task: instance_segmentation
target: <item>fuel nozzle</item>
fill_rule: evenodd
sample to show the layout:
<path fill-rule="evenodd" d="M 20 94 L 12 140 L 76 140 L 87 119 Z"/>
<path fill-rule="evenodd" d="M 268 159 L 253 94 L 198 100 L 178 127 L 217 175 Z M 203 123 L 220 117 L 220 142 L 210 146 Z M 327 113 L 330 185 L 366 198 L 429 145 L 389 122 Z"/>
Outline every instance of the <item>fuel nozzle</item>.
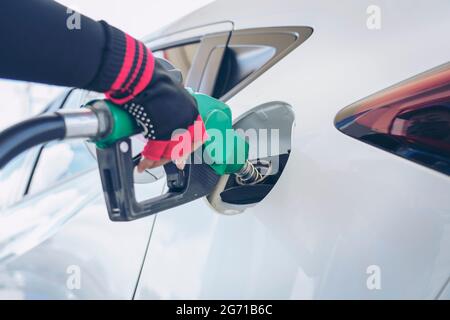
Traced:
<path fill-rule="evenodd" d="M 272 166 L 271 162 L 263 160 L 259 160 L 254 163 L 249 160 L 246 160 L 245 164 L 239 171 L 235 173 L 236 177 L 236 183 L 240 185 L 254 185 L 260 183 L 270 174 Z"/>
<path fill-rule="evenodd" d="M 113 114 L 108 105 L 99 100 L 97 101 L 92 101 L 89 105 L 85 105 L 83 108 L 77 109 L 61 110 L 56 112 L 63 118 L 65 129 L 65 139 L 74 138 L 88 138 L 96 141 L 106 137 L 111 134 L 114 124 Z"/>

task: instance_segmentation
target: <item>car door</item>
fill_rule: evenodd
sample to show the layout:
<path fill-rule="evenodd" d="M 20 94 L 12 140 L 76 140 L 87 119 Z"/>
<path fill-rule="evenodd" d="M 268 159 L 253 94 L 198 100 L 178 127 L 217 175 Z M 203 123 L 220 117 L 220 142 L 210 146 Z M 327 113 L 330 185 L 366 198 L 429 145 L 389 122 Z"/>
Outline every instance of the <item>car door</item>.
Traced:
<path fill-rule="evenodd" d="M 295 257 L 290 251 L 290 247 L 281 241 L 272 231 L 271 222 L 265 213 L 277 210 L 273 197 L 258 204 L 268 193 L 262 194 L 256 202 L 247 205 L 237 199 L 248 191 L 244 189 L 234 189 L 243 192 L 233 192 L 231 202 L 223 202 L 223 195 L 227 190 L 222 189 L 205 199 L 200 199 L 157 215 L 150 243 L 136 293 L 135 299 L 144 299 L 286 298 L 291 295 L 298 272 Z M 204 69 L 203 73 L 212 72 L 210 77 L 203 75 L 203 80 L 210 83 L 200 83 L 199 89 L 225 100 L 236 95 L 276 63 L 306 40 L 312 34 L 312 29 L 305 27 L 286 28 L 282 27 L 233 31 L 223 53 L 221 60 L 211 58 Z M 287 103 L 280 101 L 264 101 L 259 105 L 245 105 L 238 109 L 233 110 L 235 117 L 235 128 L 246 129 L 250 127 L 265 129 L 279 128 L 281 145 L 279 147 L 284 158 L 289 156 L 294 114 L 291 107 Z M 197 54 L 214 57 L 214 47 L 209 51 Z M 281 165 L 273 177 L 276 182 L 283 169 Z M 233 178 L 224 176 L 225 182 L 218 185 L 228 185 Z M 241 212 L 245 214 L 228 215 Z M 282 160 L 276 153 L 275 158 Z"/>
<path fill-rule="evenodd" d="M 119 298 L 128 299 L 132 297 L 153 223 L 153 216 L 126 224 L 110 222 L 104 201 L 96 163 L 83 140 L 73 140 L 60 142 L 51 142 L 33 151 L 36 157 L 28 172 L 28 177 L 22 188 L 24 197 L 3 209 L 0 214 L 2 228 L 0 254 L 2 261 L 0 268 L 0 296 L 6 298 L 60 299 L 75 298 L 85 299 L 98 298 Z M 81 90 L 72 90 L 61 107 L 66 108 L 78 108 L 89 93 Z M 159 180 L 149 184 L 137 186 L 137 193 L 141 196 L 154 196 L 161 193 L 163 181 Z"/>

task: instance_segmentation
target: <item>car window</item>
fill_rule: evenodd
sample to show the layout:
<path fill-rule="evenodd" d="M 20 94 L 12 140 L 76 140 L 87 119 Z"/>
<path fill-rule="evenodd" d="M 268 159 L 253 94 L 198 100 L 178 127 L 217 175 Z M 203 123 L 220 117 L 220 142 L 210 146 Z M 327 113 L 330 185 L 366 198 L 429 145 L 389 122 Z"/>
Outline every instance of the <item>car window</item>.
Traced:
<path fill-rule="evenodd" d="M 61 106 L 71 94 L 71 90 L 67 90 L 65 91 L 59 95 L 53 100 L 45 107 L 43 109 L 42 113 L 48 112 L 52 112 L 58 110 Z"/>
<path fill-rule="evenodd" d="M 90 153 L 83 138 L 75 140 L 52 142 L 43 146 L 31 177 L 27 192 L 28 195 L 43 191 L 58 183 L 77 175 L 90 170 L 96 167 L 96 161 Z M 88 92 L 84 90 L 77 89 L 73 89 L 65 100 L 61 109 L 75 109 L 80 107 Z"/>
<path fill-rule="evenodd" d="M 71 141 L 50 143 L 43 147 L 34 171 L 28 190 L 28 194 L 34 194 L 49 188 L 57 183 L 68 179 L 82 173 L 90 170 L 96 168 L 96 163 L 86 147 L 83 140 L 75 140 Z"/>
<path fill-rule="evenodd" d="M 37 146 L 21 154 L 8 163 L 0 172 L 0 209 L 6 208 L 20 200 L 26 192 L 27 186 L 35 164 L 36 162 L 37 155 L 41 146 Z M 43 108 L 44 112 L 52 112 L 58 110 L 69 94 L 69 89 L 60 94 L 52 101 L 48 105 Z"/>
<path fill-rule="evenodd" d="M 69 96 L 66 99 L 61 109 L 78 109 L 82 105 L 82 101 L 87 91 L 79 89 L 73 89 Z"/>
<path fill-rule="evenodd" d="M 23 195 L 25 179 L 30 173 L 31 169 L 26 166 L 27 158 L 29 151 L 21 154 L 8 163 L 0 172 L 0 209 L 1 209 L 14 202 L 14 200 L 19 198 Z"/>
<path fill-rule="evenodd" d="M 194 59 L 199 47 L 199 43 L 191 43 L 187 44 L 178 46 L 165 49 L 157 50 L 154 52 L 154 56 L 156 57 L 165 59 L 169 61 L 180 70 L 183 76 L 183 83 L 187 79 L 193 63 Z"/>

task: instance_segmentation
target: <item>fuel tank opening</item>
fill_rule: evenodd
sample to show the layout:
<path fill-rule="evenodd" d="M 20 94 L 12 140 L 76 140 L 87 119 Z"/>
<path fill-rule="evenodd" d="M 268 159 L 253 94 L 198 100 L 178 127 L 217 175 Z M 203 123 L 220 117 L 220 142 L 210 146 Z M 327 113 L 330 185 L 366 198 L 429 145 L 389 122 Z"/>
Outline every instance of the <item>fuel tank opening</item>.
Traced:
<path fill-rule="evenodd" d="M 244 167 L 240 171 L 236 173 L 236 178 L 235 180 L 238 185 L 242 186 L 249 185 L 253 185 L 261 183 L 270 173 L 272 169 L 272 165 L 270 161 L 264 161 L 258 160 L 254 163 L 248 160 L 247 160 Z"/>
<path fill-rule="evenodd" d="M 250 158 L 240 172 L 221 177 L 215 189 L 207 198 L 210 205 L 219 213 L 231 215 L 243 212 L 247 208 L 251 207 L 262 201 L 275 186 L 283 172 L 290 155 L 292 130 L 294 122 L 294 114 L 291 106 L 282 102 L 271 102 L 255 107 L 238 118 L 233 126 L 237 132 L 243 134 L 250 144 Z M 259 134 L 249 137 L 248 132 L 253 130 Z"/>
<path fill-rule="evenodd" d="M 260 202 L 272 189 L 280 177 L 289 156 L 289 154 L 278 155 L 281 166 L 276 174 L 272 174 L 272 160 L 268 159 L 262 159 L 255 161 L 255 167 L 260 173 L 260 180 L 252 183 L 242 183 L 241 178 L 236 175 L 231 175 L 224 190 L 220 195 L 221 199 L 226 203 L 240 205 L 245 205 Z"/>

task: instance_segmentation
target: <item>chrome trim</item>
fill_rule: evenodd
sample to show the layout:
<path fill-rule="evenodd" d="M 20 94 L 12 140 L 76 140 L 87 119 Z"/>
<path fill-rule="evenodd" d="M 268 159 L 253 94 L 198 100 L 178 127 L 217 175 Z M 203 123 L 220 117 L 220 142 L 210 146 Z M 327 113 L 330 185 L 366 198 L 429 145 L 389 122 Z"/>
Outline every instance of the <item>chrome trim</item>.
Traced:
<path fill-rule="evenodd" d="M 182 30 L 172 33 L 164 35 L 157 35 L 156 37 L 148 36 L 143 39 L 144 43 L 153 50 L 157 50 L 161 47 L 164 47 L 174 45 L 181 41 L 192 40 L 199 40 L 206 35 L 217 33 L 228 32 L 232 31 L 234 28 L 232 21 L 225 21 L 223 22 L 209 24 L 189 29 Z"/>
<path fill-rule="evenodd" d="M 63 110 L 56 112 L 63 117 L 65 125 L 66 131 L 65 138 L 91 138 L 95 137 L 99 134 L 100 130 L 100 126 L 98 117 L 96 113 L 90 109 L 86 108 L 82 108 L 74 110 Z"/>

